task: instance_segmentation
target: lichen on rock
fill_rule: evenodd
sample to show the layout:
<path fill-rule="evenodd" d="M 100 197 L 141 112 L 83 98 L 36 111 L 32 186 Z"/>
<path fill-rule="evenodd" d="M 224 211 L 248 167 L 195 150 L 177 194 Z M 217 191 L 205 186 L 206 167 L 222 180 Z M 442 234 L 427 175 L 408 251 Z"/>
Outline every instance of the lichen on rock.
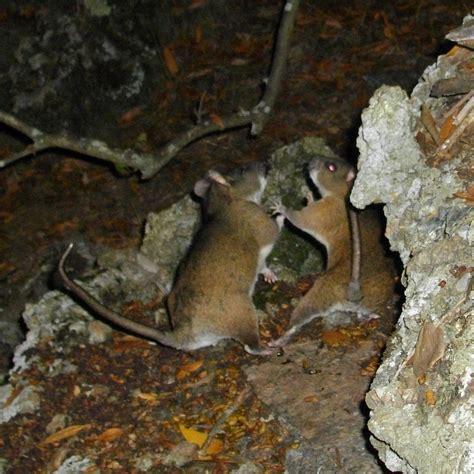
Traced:
<path fill-rule="evenodd" d="M 406 472 L 472 472 L 474 468 L 474 435 L 472 377 L 474 370 L 474 335 L 472 297 L 472 274 L 474 267 L 474 211 L 468 200 L 459 198 L 472 182 L 472 166 L 474 151 L 468 143 L 462 145 L 446 159 L 429 161 L 415 134 L 423 128 L 420 119 L 420 107 L 427 102 L 437 118 L 447 111 L 446 98 L 433 99 L 429 97 L 431 86 L 442 77 L 452 77 L 454 69 L 451 61 L 441 57 L 437 64 L 427 69 L 411 97 L 398 87 L 383 86 L 376 91 L 362 117 L 362 124 L 357 142 L 360 151 L 359 170 L 351 196 L 352 203 L 359 208 L 374 202 L 383 203 L 387 222 L 386 234 L 393 250 L 398 252 L 405 267 L 403 281 L 406 288 L 403 311 L 366 399 L 371 410 L 369 428 L 372 434 L 371 441 L 390 470 Z M 434 355 L 415 367 L 413 355 L 431 351 Z M 437 331 L 436 336 L 422 338 L 419 333 L 429 325 Z"/>
<path fill-rule="evenodd" d="M 315 155 L 321 156 L 335 157 L 334 153 L 320 137 L 308 137 L 277 150 L 269 159 L 270 167 L 267 185 L 261 203 L 268 208 L 276 201 L 280 199 L 285 206 L 295 209 L 302 209 L 304 202 L 304 197 L 309 191 L 306 175 L 306 166 Z M 310 273 L 316 273 L 322 270 L 322 254 L 314 247 L 314 242 L 309 236 L 293 232 L 284 227 L 274 249 L 268 258 L 268 263 L 283 280 L 293 281 L 299 276 Z"/>

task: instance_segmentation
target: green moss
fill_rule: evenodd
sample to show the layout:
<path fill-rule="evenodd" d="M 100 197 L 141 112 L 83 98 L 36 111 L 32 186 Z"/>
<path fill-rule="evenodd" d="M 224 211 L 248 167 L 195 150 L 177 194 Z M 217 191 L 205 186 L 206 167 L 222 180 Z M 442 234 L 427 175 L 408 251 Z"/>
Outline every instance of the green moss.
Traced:
<path fill-rule="evenodd" d="M 302 140 L 278 150 L 270 158 L 271 170 L 268 177 L 268 183 L 262 201 L 265 206 L 269 207 L 276 201 L 281 200 L 286 207 L 297 210 L 302 208 L 304 204 L 304 199 L 309 190 L 306 179 L 306 166 L 315 155 L 336 156 L 320 137 L 308 137 Z M 315 273 L 321 271 L 323 267 L 323 256 L 314 244 L 309 236 L 303 236 L 300 232 L 296 233 L 285 227 L 268 260 L 269 264 L 278 274 L 281 279 L 289 281 L 295 281 L 297 277 L 310 273 Z"/>

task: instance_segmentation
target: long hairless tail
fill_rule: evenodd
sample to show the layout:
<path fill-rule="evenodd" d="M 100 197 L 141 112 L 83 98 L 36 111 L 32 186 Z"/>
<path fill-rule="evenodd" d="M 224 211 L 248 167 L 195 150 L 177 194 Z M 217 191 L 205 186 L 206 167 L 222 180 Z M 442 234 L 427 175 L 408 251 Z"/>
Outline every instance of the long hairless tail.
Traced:
<path fill-rule="evenodd" d="M 123 329 L 142 337 L 156 341 L 164 345 L 172 347 L 176 347 L 174 334 L 170 333 L 169 335 L 155 329 L 128 319 L 109 309 L 102 304 L 98 300 L 70 278 L 67 274 L 64 267 L 66 260 L 72 249 L 73 245 L 71 242 L 61 257 L 58 266 L 59 273 L 66 289 L 68 290 L 103 319 L 114 324 Z"/>
<path fill-rule="evenodd" d="M 351 275 L 350 282 L 347 289 L 347 299 L 350 301 L 355 303 L 361 301 L 362 297 L 360 285 L 361 263 L 361 245 L 360 230 L 357 213 L 353 209 L 349 209 L 349 215 L 351 234 L 352 251 L 351 266 Z"/>

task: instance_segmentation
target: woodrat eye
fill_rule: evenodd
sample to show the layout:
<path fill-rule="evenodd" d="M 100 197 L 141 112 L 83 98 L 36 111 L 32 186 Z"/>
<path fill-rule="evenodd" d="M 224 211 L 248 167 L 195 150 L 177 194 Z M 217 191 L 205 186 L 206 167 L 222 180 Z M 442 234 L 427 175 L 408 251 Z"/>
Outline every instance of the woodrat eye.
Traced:
<path fill-rule="evenodd" d="M 336 164 L 332 162 L 328 162 L 326 165 L 328 170 L 332 172 L 335 172 L 337 170 L 337 166 Z"/>

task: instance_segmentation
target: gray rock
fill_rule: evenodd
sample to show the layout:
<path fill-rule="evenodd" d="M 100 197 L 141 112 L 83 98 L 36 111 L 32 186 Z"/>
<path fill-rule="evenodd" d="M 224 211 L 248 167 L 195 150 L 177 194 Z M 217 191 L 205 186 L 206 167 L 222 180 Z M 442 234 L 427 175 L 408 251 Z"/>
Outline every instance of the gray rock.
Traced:
<path fill-rule="evenodd" d="M 102 343 L 111 338 L 112 332 L 112 328 L 106 324 L 105 324 L 97 320 L 95 320 L 88 323 L 87 327 L 89 332 L 89 338 L 88 340 L 90 344 L 95 344 Z"/>
<path fill-rule="evenodd" d="M 46 427 L 46 433 L 50 435 L 56 432 L 65 428 L 68 418 L 65 414 L 56 414 L 48 424 Z"/>
<path fill-rule="evenodd" d="M 268 209 L 279 198 L 285 206 L 295 209 L 301 209 L 304 204 L 304 199 L 309 190 L 306 177 L 306 166 L 315 155 L 321 155 L 331 157 L 335 156 L 331 149 L 325 144 L 324 140 L 318 137 L 307 137 L 302 140 L 281 148 L 270 157 L 269 162 L 271 166 L 266 189 L 262 198 L 262 204 Z M 285 226 L 272 252 L 267 259 L 269 265 L 282 280 L 293 281 L 299 276 L 310 273 L 316 273 L 322 270 L 323 262 L 322 255 L 314 246 L 314 241 L 308 236 L 302 237 L 303 233 L 296 234 Z"/>
<path fill-rule="evenodd" d="M 453 197 L 454 193 L 465 190 L 469 183 L 462 171 L 474 160 L 474 150 L 467 145 L 449 160 L 444 160 L 435 168 L 429 166 L 415 138 L 420 112 L 420 105 L 427 102 L 435 115 L 445 108 L 444 99 L 429 99 L 430 87 L 440 78 L 453 76 L 454 66 L 441 57 L 437 64 L 428 68 L 410 98 L 401 88 L 382 86 L 374 95 L 362 116 L 362 124 L 357 142 L 360 152 L 359 171 L 351 196 L 354 206 L 363 207 L 373 202 L 384 203 L 387 220 L 386 234 L 393 250 L 398 251 L 405 268 L 403 282 L 406 287 L 403 311 L 366 399 L 371 412 L 369 426 L 372 436 L 371 441 L 389 470 L 411 473 L 453 472 L 466 473 L 474 471 L 474 396 L 472 389 L 474 334 L 472 296 L 469 287 L 472 276 L 468 269 L 474 267 L 473 243 L 474 239 L 474 211 L 467 201 Z M 441 358 L 426 364 L 421 379 L 416 376 L 409 361 L 416 347 L 428 351 L 434 340 L 418 341 L 420 331 L 428 322 L 441 330 L 442 340 L 438 348 Z"/>
<path fill-rule="evenodd" d="M 263 472 L 263 469 L 259 466 L 250 462 L 247 462 L 241 465 L 240 465 L 238 469 L 232 470 L 232 474 L 259 474 Z"/>
<path fill-rule="evenodd" d="M 7 422 L 18 414 L 34 413 L 39 408 L 41 399 L 39 393 L 41 390 L 32 386 L 24 386 L 18 395 L 14 396 L 12 386 L 8 384 L 7 385 L 0 387 L 0 423 L 4 423 Z M 12 402 L 11 399 L 12 395 L 14 397 Z"/>
<path fill-rule="evenodd" d="M 55 470 L 53 474 L 75 474 L 85 472 L 91 472 L 91 468 L 95 465 L 92 461 L 87 458 L 82 458 L 79 456 L 71 456 L 63 462 L 61 466 L 56 470 Z M 98 471 L 92 471 L 92 473 L 96 473 Z"/>
<path fill-rule="evenodd" d="M 145 229 L 145 235 L 138 259 L 146 267 L 151 263 L 156 270 L 157 285 L 167 293 L 171 288 L 177 267 L 190 245 L 194 234 L 198 227 L 200 220 L 199 205 L 187 196 L 165 210 L 158 213 L 151 213 L 148 217 Z"/>

